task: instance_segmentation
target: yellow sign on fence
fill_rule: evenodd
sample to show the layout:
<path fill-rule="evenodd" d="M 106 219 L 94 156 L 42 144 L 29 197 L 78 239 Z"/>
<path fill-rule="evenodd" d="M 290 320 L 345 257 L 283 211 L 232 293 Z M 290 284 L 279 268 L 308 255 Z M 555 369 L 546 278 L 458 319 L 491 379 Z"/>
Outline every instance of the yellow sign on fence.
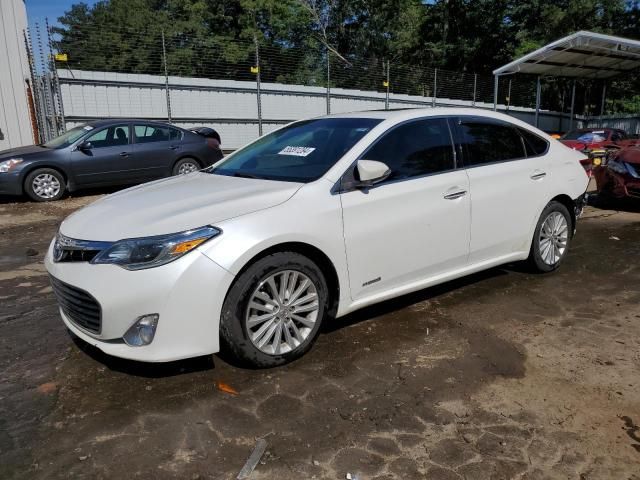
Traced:
<path fill-rule="evenodd" d="M 260 73 L 259 72 L 259 67 L 257 66 L 251 66 L 251 73 L 256 74 Z"/>
<path fill-rule="evenodd" d="M 67 62 L 68 60 L 68 55 L 65 53 L 56 53 L 54 56 L 54 57 L 56 61 Z"/>

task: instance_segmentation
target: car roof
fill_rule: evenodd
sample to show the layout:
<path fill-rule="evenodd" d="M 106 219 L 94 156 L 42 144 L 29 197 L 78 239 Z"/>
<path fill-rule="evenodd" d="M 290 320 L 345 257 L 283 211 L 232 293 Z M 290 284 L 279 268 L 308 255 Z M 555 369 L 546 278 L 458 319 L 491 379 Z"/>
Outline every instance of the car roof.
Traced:
<path fill-rule="evenodd" d="M 87 125 L 90 125 L 96 128 L 110 125 L 133 122 L 138 123 L 151 124 L 155 124 L 161 126 L 170 126 L 174 128 L 181 128 L 170 124 L 170 123 L 153 120 L 134 118 L 111 118 L 109 119 L 102 119 L 86 122 Z"/>
<path fill-rule="evenodd" d="M 524 127 L 528 129 L 534 129 L 531 125 L 511 116 L 491 110 L 479 108 L 463 107 L 428 107 L 426 108 L 414 108 L 383 110 L 370 110 L 326 115 L 318 118 L 366 118 L 379 119 L 391 123 L 395 123 L 416 118 L 435 116 L 471 116 L 480 117 L 498 120 Z"/>

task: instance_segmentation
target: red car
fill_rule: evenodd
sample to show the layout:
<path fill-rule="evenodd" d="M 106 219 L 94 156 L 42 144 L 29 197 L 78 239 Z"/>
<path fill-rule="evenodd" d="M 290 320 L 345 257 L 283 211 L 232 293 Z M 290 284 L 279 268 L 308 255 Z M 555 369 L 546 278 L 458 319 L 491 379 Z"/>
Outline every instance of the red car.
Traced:
<path fill-rule="evenodd" d="M 589 154 L 590 157 L 580 162 L 590 175 L 594 164 L 599 165 L 606 155 L 607 151 L 614 150 L 640 144 L 640 140 L 636 139 L 631 139 L 624 130 L 611 128 L 589 128 L 569 131 L 558 140 L 569 147 L 583 152 Z M 593 162 L 594 158 L 598 158 L 600 161 Z"/>
<path fill-rule="evenodd" d="M 559 139 L 563 143 L 568 146 L 577 150 L 589 150 L 605 148 L 620 148 L 640 144 L 640 140 L 636 139 L 630 139 L 624 130 L 609 128 L 586 128 L 588 129 L 573 130 L 568 132 Z"/>
<path fill-rule="evenodd" d="M 609 195 L 618 198 L 623 198 L 627 197 L 640 198 L 640 145 L 623 148 L 616 152 L 611 153 L 606 165 L 596 166 L 593 171 L 596 180 L 597 188 L 599 194 Z"/>

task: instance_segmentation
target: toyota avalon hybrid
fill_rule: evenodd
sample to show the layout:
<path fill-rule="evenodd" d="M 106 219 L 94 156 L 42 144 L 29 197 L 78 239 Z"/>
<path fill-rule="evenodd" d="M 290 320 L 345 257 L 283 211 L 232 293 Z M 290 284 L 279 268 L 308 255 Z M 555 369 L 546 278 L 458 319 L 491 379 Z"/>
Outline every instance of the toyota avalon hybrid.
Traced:
<path fill-rule="evenodd" d="M 444 108 L 367 112 L 336 115 L 295 122 L 266 135 L 205 170 L 141 185 L 107 196 L 66 218 L 51 244 L 45 260 L 64 323 L 75 335 L 111 355 L 143 361 L 160 362 L 214 353 L 223 348 L 243 364 L 269 368 L 292 360 L 309 351 L 324 321 L 382 301 L 501 264 L 525 259 L 537 272 L 555 271 L 568 253 L 588 179 L 580 163 L 584 156 L 527 124 L 502 114 L 477 110 Z"/>

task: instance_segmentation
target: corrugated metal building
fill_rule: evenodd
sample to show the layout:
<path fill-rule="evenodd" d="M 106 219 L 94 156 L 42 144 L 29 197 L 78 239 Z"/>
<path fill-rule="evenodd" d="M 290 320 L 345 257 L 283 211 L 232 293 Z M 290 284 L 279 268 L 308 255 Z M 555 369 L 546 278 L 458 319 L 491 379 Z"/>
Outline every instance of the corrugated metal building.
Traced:
<path fill-rule="evenodd" d="M 27 81 L 30 77 L 24 36 L 24 32 L 27 27 L 26 9 L 24 0 L 0 0 L 0 150 L 26 145 L 34 143 L 33 131 L 30 118 L 27 91 Z"/>

